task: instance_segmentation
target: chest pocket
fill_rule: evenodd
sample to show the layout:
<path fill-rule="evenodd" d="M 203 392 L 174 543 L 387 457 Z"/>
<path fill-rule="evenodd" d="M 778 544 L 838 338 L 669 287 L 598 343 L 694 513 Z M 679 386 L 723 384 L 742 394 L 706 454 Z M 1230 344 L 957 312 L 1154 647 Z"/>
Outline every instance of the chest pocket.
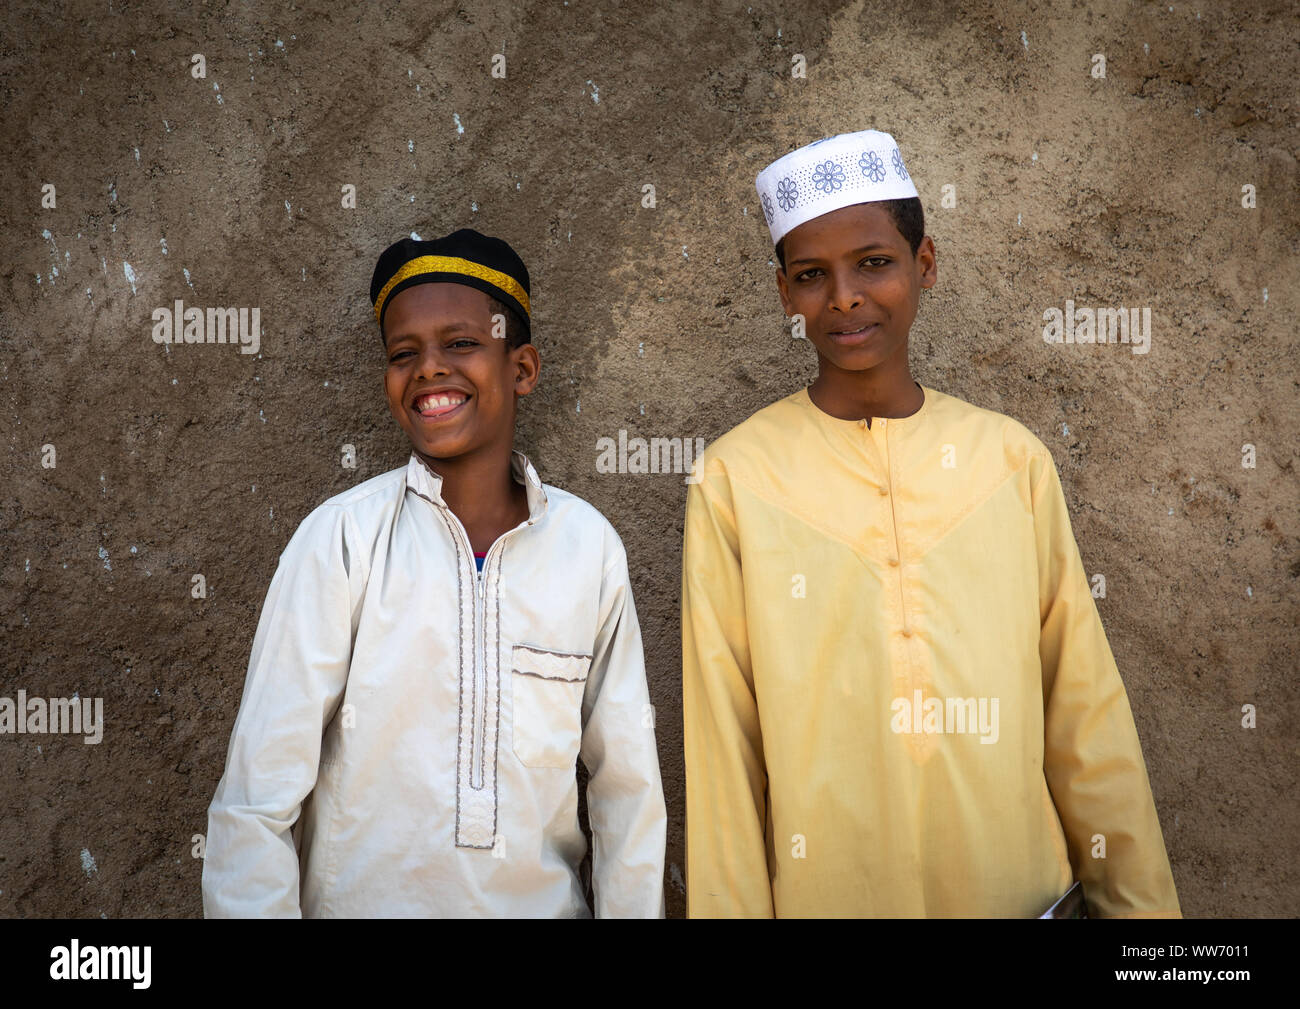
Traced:
<path fill-rule="evenodd" d="M 581 744 L 581 709 L 586 680 L 592 656 L 588 654 L 565 653 L 528 645 L 515 645 L 512 649 L 513 728 L 512 743 L 515 754 L 526 767 L 574 769 Z"/>

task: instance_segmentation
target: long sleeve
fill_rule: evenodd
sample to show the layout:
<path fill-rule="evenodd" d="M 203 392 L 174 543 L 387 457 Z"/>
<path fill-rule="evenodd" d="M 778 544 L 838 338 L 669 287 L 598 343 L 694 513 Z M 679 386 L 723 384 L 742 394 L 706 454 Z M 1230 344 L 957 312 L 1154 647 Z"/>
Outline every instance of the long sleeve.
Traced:
<path fill-rule="evenodd" d="M 1129 702 L 1095 605 L 1072 531 L 1059 476 L 1049 454 L 1031 460 L 1032 500 L 1038 562 L 1041 626 L 1040 651 L 1045 709 L 1044 772 L 1067 838 L 1070 861 L 1084 889 L 1090 915 L 1097 917 L 1181 917 L 1179 904 Z M 1104 837 L 1105 857 L 1100 857 L 1100 838 Z"/>
<path fill-rule="evenodd" d="M 683 556 L 682 613 L 684 738 L 687 800 L 686 823 L 688 917 L 772 917 L 774 912 L 766 847 L 767 776 L 751 662 L 737 527 L 725 475 L 706 475 L 699 483 L 690 484 L 687 496 Z"/>
<path fill-rule="evenodd" d="M 298 857 L 292 831 L 305 799 L 316 784 L 323 729 L 333 715 L 346 684 L 355 624 L 354 601 L 360 599 L 365 577 L 345 510 L 324 504 L 305 518 L 287 545 L 269 587 L 254 640 L 242 698 L 229 743 L 225 769 L 210 807 L 201 887 L 205 917 L 301 917 Z"/>
<path fill-rule="evenodd" d="M 587 804 L 593 838 L 592 879 L 596 918 L 664 918 L 663 876 L 666 838 L 666 813 L 653 720 L 645 673 L 643 647 L 630 584 L 625 551 L 612 529 L 607 554 L 614 554 L 603 573 L 599 607 L 599 626 L 583 697 L 583 729 L 580 756 L 588 771 Z"/>

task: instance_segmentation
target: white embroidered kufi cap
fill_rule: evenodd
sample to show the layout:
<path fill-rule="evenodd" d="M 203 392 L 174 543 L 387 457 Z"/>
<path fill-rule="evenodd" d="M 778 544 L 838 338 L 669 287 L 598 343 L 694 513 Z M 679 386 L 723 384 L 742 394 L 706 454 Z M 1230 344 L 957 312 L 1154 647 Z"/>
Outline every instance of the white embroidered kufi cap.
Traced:
<path fill-rule="evenodd" d="M 774 246 L 794 227 L 816 217 L 852 204 L 917 197 L 918 193 L 905 167 L 897 144 L 889 133 L 868 130 L 822 139 L 783 156 L 762 170 L 756 178 L 756 187 Z"/>

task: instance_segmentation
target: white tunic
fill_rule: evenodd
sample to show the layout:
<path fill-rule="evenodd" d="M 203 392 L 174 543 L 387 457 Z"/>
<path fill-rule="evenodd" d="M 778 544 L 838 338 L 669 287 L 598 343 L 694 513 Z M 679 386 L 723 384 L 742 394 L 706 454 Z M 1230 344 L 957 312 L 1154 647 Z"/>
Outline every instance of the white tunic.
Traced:
<path fill-rule="evenodd" d="M 329 499 L 305 518 L 286 547 L 264 603 L 224 772 L 210 809 L 202 887 L 205 916 L 331 917 L 418 916 L 589 917 L 577 869 L 587 849 L 577 816 L 576 759 L 589 769 L 587 800 L 593 839 L 593 890 L 597 917 L 662 917 L 666 816 L 640 636 L 623 546 L 614 528 L 590 503 L 541 481 L 527 457 L 515 451 L 511 471 L 527 492 L 529 519 L 495 540 L 478 573 L 467 533 L 440 496 L 441 478 L 418 459 Z"/>

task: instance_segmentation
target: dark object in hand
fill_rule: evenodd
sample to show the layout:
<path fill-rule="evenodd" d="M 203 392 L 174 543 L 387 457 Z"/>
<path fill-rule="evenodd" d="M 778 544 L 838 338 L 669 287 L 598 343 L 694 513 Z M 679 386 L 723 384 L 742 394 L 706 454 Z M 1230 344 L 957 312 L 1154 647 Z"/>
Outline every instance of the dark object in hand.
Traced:
<path fill-rule="evenodd" d="M 1043 919 L 1082 918 L 1088 918 L 1082 887 L 1079 882 L 1075 882 L 1060 899 L 1039 917 Z"/>

